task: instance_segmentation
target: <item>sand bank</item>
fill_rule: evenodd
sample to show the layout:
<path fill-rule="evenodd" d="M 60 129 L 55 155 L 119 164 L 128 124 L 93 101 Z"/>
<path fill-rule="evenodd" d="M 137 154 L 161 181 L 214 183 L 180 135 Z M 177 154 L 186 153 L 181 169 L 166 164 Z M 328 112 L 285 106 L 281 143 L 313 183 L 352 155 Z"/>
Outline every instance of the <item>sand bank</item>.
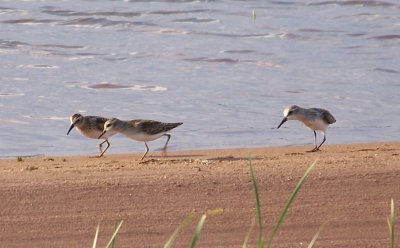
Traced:
<path fill-rule="evenodd" d="M 223 209 L 222 213 L 207 217 L 204 228 L 199 238 L 197 247 L 241 247 L 255 214 L 252 187 L 249 173 L 248 156 L 252 155 L 252 161 L 258 180 L 263 218 L 267 234 L 297 182 L 307 168 L 318 157 L 317 165 L 305 182 L 274 241 L 274 247 L 306 247 L 321 223 L 328 222 L 317 243 L 317 247 L 389 247 L 387 220 L 390 199 L 394 197 L 397 214 L 400 209 L 400 143 L 375 143 L 371 144 L 326 145 L 320 153 L 305 153 L 309 147 L 292 147 L 171 152 L 167 158 L 159 157 L 160 153 L 151 152 L 145 163 L 139 163 L 140 154 L 110 155 L 103 158 L 73 157 L 47 157 L 0 160 L 0 229 L 0 241 L 4 247 L 90 247 L 97 224 L 101 219 L 98 247 L 102 247 L 107 243 L 116 220 L 124 219 L 124 223 L 117 239 L 117 247 L 161 247 L 187 214 L 194 211 L 195 221 L 181 233 L 173 247 L 187 247 L 198 219 L 204 213 L 211 209 Z M 255 230 L 249 243 L 254 246 L 256 240 Z"/>

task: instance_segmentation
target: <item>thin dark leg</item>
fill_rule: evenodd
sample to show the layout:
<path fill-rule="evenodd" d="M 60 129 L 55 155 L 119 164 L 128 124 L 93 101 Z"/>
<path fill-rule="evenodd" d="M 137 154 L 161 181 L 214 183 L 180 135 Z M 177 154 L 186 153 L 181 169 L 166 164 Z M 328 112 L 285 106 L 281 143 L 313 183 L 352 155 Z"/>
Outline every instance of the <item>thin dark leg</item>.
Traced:
<path fill-rule="evenodd" d="M 99 152 L 102 153 L 103 151 L 102 150 L 102 146 L 106 141 L 105 139 L 103 142 L 99 144 Z"/>
<path fill-rule="evenodd" d="M 142 161 L 147 154 L 149 150 L 149 149 L 146 142 L 144 142 L 144 143 L 146 147 L 146 151 L 143 155 L 140 160 Z"/>
<path fill-rule="evenodd" d="M 169 134 L 165 134 L 163 135 L 168 137 L 166 142 L 163 148 L 164 152 L 167 148 L 167 146 L 169 141 L 171 137 L 171 135 Z"/>
<path fill-rule="evenodd" d="M 316 132 L 317 131 L 313 130 L 314 134 L 314 146 L 315 144 L 314 150 L 317 149 L 316 136 Z"/>
<path fill-rule="evenodd" d="M 103 155 L 107 150 L 110 146 L 110 144 L 107 138 L 106 140 L 102 142 L 99 146 L 101 154 L 98 156 L 100 157 L 104 156 Z M 104 151 L 101 151 L 101 149 L 102 145 L 106 142 L 107 144 L 107 146 Z"/>
<path fill-rule="evenodd" d="M 168 137 L 166 142 L 163 148 L 163 150 L 162 154 L 165 158 L 166 154 L 167 146 L 169 141 L 171 137 L 171 135 L 169 134 L 165 134 L 163 135 Z"/>
<path fill-rule="evenodd" d="M 102 153 L 102 145 L 107 141 L 103 141 L 103 142 L 99 144 L 99 153 Z"/>
<path fill-rule="evenodd" d="M 322 142 L 321 143 L 317 148 L 318 151 L 319 149 L 323 144 L 326 140 L 326 135 L 324 131 L 323 134 L 324 132 L 324 137 Z"/>
<path fill-rule="evenodd" d="M 314 134 L 314 143 L 315 147 L 311 150 L 308 152 L 314 152 L 318 150 L 316 140 L 316 132 L 317 131 L 313 130 Z"/>

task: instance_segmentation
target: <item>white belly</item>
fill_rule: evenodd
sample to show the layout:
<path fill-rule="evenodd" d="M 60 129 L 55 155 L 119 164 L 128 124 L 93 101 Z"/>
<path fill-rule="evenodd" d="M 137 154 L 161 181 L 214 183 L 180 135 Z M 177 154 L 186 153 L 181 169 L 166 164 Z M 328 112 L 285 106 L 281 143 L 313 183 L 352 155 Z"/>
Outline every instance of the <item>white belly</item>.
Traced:
<path fill-rule="evenodd" d="M 303 124 L 313 130 L 325 131 L 328 125 L 323 120 L 319 119 L 316 120 L 308 121 L 302 121 Z"/>
<path fill-rule="evenodd" d="M 143 133 L 125 133 L 123 134 L 130 138 L 134 140 L 143 142 L 147 142 L 155 140 L 159 138 L 165 134 L 165 131 L 164 133 L 154 134 L 155 135 L 150 135 Z"/>
<path fill-rule="evenodd" d="M 98 139 L 102 132 L 99 131 L 94 129 L 88 130 L 81 130 L 80 128 L 76 127 L 77 131 L 82 135 L 88 138 L 94 139 Z M 103 139 L 107 139 L 116 133 L 107 132 L 100 138 Z"/>

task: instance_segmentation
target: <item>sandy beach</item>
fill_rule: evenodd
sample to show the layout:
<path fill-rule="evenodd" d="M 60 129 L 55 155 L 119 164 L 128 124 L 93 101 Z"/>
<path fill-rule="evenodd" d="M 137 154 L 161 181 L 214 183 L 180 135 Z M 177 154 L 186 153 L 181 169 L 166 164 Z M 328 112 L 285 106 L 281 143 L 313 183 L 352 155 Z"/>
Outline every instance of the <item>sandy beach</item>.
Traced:
<path fill-rule="evenodd" d="M 290 147 L 169 152 L 166 158 L 161 157 L 161 152 L 150 152 L 145 163 L 139 163 L 140 154 L 108 155 L 102 158 L 76 157 L 44 157 L 0 160 L 0 229 L 0 241 L 3 247 L 91 247 L 96 227 L 100 221 L 99 247 L 104 247 L 110 237 L 115 224 L 119 219 L 124 221 L 117 239 L 117 247 L 161 247 L 188 213 L 194 212 L 195 219 L 179 236 L 173 247 L 187 247 L 200 216 L 212 209 L 220 214 L 208 215 L 196 247 L 241 247 L 255 216 L 254 199 L 249 171 L 249 155 L 251 156 L 258 182 L 265 236 L 269 233 L 288 197 L 307 168 L 319 157 L 317 165 L 306 180 L 273 243 L 273 247 L 306 247 L 321 224 L 326 223 L 315 247 L 389 247 L 389 237 L 387 221 L 391 197 L 395 200 L 396 212 L 400 213 L 400 143 L 373 143 L 367 144 L 324 145 L 322 152 L 307 154 L 308 147 Z M 249 244 L 255 248 L 257 232 L 253 231 Z"/>

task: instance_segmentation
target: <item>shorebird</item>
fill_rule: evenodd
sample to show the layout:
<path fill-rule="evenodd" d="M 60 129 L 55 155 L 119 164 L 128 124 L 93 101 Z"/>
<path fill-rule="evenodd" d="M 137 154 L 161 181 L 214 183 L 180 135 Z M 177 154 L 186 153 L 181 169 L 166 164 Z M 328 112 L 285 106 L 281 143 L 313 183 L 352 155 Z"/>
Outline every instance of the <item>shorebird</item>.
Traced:
<path fill-rule="evenodd" d="M 104 124 L 108 119 L 103 117 L 95 116 L 83 116 L 77 113 L 70 117 L 71 125 L 67 133 L 67 136 L 75 126 L 77 131 L 82 135 L 88 138 L 94 139 L 98 139 L 100 134 L 102 134 L 103 130 Z M 103 155 L 110 146 L 108 138 L 116 133 L 110 132 L 108 134 L 103 136 L 104 141 L 99 144 L 99 149 L 100 153 L 98 157 L 102 157 Z M 103 152 L 102 145 L 107 142 L 107 146 Z"/>
<path fill-rule="evenodd" d="M 278 129 L 288 120 L 297 120 L 303 123 L 304 125 L 313 130 L 314 134 L 314 143 L 315 147 L 310 152 L 320 151 L 318 150 L 326 140 L 326 128 L 331 124 L 335 123 L 336 120 L 331 113 L 327 110 L 319 108 L 314 108 L 306 109 L 295 105 L 291 105 L 293 106 L 286 107 L 283 112 L 284 117 L 283 119 L 277 128 Z M 324 136 L 322 141 L 317 147 L 316 138 L 316 131 L 322 132 Z"/>
<path fill-rule="evenodd" d="M 148 153 L 149 149 L 147 142 L 155 140 L 163 136 L 168 136 L 167 140 L 163 148 L 163 152 L 165 152 L 169 141 L 171 137 L 167 132 L 184 123 L 165 123 L 152 120 L 144 120 L 140 119 L 127 121 L 123 121 L 116 118 L 112 118 L 114 119 L 109 120 L 104 123 L 104 128 L 102 134 L 98 138 L 102 137 L 110 132 L 113 133 L 121 133 L 130 138 L 134 140 L 144 142 L 146 149 L 140 160 L 143 160 Z"/>

